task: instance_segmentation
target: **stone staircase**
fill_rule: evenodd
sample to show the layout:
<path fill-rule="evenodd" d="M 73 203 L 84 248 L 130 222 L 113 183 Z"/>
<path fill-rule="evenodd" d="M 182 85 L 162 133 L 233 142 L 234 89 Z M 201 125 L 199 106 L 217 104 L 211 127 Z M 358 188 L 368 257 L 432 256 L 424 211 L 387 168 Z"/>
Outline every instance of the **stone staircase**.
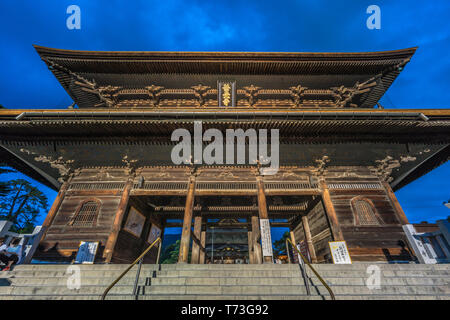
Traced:
<path fill-rule="evenodd" d="M 309 269 L 311 295 L 307 295 L 305 283 L 298 265 L 281 265 L 275 264 L 253 265 L 143 265 L 139 283 L 139 293 L 137 297 L 132 295 L 137 267 L 135 266 L 108 294 L 107 299 L 167 300 L 172 299 L 195 300 L 199 299 L 248 300 L 331 300 L 327 290 Z M 367 263 L 355 263 L 351 265 L 336 265 L 326 264 L 314 265 L 316 269 L 327 282 L 338 299 L 450 299 L 450 264 L 431 265 L 409 264 L 376 264 L 380 271 L 380 289 L 371 289 L 365 284 L 372 273 L 367 273 L 367 267 L 374 264 Z M 70 289 L 67 285 L 73 274 L 66 272 L 69 265 L 50 265 L 21 265 L 8 272 L 0 272 L 0 300 L 23 299 L 99 299 L 105 288 L 128 266 L 124 265 L 80 265 L 81 285 L 80 289 Z"/>

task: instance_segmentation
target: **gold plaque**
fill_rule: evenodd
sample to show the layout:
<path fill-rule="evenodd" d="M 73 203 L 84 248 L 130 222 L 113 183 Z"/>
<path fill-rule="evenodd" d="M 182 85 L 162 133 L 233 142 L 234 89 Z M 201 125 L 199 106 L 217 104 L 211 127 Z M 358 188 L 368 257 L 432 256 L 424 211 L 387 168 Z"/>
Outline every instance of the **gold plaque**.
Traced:
<path fill-rule="evenodd" d="M 234 81 L 218 81 L 218 101 L 219 107 L 235 107 L 236 105 L 236 82 Z"/>

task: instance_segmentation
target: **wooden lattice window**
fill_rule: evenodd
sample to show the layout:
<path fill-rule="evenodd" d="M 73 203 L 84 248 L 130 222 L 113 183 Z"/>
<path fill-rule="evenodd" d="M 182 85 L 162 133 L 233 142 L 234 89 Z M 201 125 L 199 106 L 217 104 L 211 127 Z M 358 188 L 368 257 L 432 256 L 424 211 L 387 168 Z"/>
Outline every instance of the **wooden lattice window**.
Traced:
<path fill-rule="evenodd" d="M 90 227 L 95 226 L 97 222 L 97 218 L 100 207 L 100 202 L 97 200 L 87 200 L 82 203 L 79 207 L 77 211 L 72 219 L 69 223 L 69 225 L 79 227 Z"/>
<path fill-rule="evenodd" d="M 362 226 L 366 225 L 370 226 L 382 224 L 382 221 L 377 212 L 375 207 L 371 201 L 367 199 L 361 197 L 357 197 L 351 200 L 354 218 L 355 225 L 360 225 Z"/>

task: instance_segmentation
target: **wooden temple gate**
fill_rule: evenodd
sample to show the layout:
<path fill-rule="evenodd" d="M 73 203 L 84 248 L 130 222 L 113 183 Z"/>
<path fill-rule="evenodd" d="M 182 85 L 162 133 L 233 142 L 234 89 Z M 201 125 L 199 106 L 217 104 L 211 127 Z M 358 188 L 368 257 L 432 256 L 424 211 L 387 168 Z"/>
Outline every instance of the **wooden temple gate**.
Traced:
<path fill-rule="evenodd" d="M 195 170 L 186 166 L 148 167 L 131 170 L 123 168 L 80 169 L 63 186 L 44 224 L 46 230 L 36 259 L 61 260 L 73 259 L 79 240 L 100 241 L 100 251 L 95 261 L 110 263 L 127 263 L 136 258 L 149 244 L 151 226 L 155 226 L 163 233 L 166 227 L 182 227 L 179 256 L 178 263 L 205 263 L 210 257 L 206 251 L 206 230 L 217 225 L 217 219 L 246 219 L 233 226 L 248 229 L 248 263 L 273 263 L 272 255 L 264 255 L 261 246 L 260 219 L 270 219 L 272 227 L 289 227 L 292 242 L 306 241 L 313 262 L 330 262 L 328 241 L 347 240 L 352 254 L 361 255 L 363 259 L 380 256 L 380 249 L 375 242 L 375 249 L 359 249 L 357 244 L 373 241 L 369 233 L 397 232 L 396 237 L 400 236 L 401 224 L 407 222 L 402 211 L 396 211 L 394 194 L 375 176 L 371 175 L 369 170 L 362 170 L 351 179 L 335 177 L 343 174 L 341 170 L 329 170 L 327 175 L 320 175 L 315 168 L 281 168 L 277 174 L 272 176 L 259 176 L 257 167 L 200 167 Z M 97 205 L 92 225 L 83 227 L 77 221 L 85 206 L 90 203 Z M 364 210 L 364 203 L 370 204 L 377 221 L 362 221 L 355 225 L 358 210 Z M 365 239 L 352 239 L 354 231 L 362 228 L 367 230 Z M 147 257 L 145 263 L 155 263 L 157 251 L 156 247 Z M 371 212 L 361 212 L 368 217 L 362 219 L 370 219 Z M 348 202 L 352 207 L 342 205 Z M 192 241 L 191 259 L 189 253 Z"/>
<path fill-rule="evenodd" d="M 334 53 L 143 52 L 111 52 L 64 50 L 35 46 L 39 55 L 75 102 L 68 110 L 0 110 L 0 156 L 11 166 L 59 192 L 43 224 L 44 235 L 33 259 L 56 262 L 73 261 L 81 240 L 99 242 L 96 263 L 127 263 L 132 261 L 149 245 L 155 234 L 163 234 L 167 227 L 182 227 L 179 263 L 205 263 L 209 257 L 204 249 L 209 247 L 207 231 L 223 225 L 216 220 L 232 219 L 235 226 L 247 228 L 247 249 L 249 263 L 273 262 L 270 250 L 270 225 L 289 228 L 292 241 L 308 246 L 313 262 L 330 262 L 328 241 L 345 239 L 353 261 L 406 261 L 412 259 L 402 227 L 408 221 L 391 188 L 398 190 L 448 160 L 450 151 L 449 110 L 415 109 L 393 110 L 383 109 L 378 101 L 411 59 L 416 48 L 380 52 Z M 279 145 L 279 171 L 273 175 L 261 175 L 253 162 L 206 162 L 217 166 L 200 165 L 194 158 L 197 168 L 176 164 L 170 156 L 175 143 L 171 138 L 175 130 L 182 129 L 195 137 L 198 122 L 202 133 L 214 128 L 223 134 L 230 130 L 277 130 Z M 158 250 L 154 248 L 146 257 L 146 263 L 156 263 Z"/>

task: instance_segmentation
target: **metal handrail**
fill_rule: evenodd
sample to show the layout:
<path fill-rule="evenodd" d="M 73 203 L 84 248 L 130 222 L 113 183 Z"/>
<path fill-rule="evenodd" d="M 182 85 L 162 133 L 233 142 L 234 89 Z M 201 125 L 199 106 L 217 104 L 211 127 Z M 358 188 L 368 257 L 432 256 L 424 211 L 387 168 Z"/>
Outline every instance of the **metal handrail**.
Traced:
<path fill-rule="evenodd" d="M 335 300 L 335 296 L 331 289 L 328 285 L 315 269 L 312 266 L 309 262 L 298 249 L 292 242 L 288 237 L 286 240 L 286 243 L 289 242 L 295 250 L 300 256 L 304 262 L 306 264 L 309 266 L 316 276 L 321 282 L 327 290 L 329 293 L 332 300 Z M 286 253 L 289 255 L 289 252 Z"/>
<path fill-rule="evenodd" d="M 139 257 L 131 264 L 130 265 L 117 279 L 112 282 L 104 292 L 101 297 L 101 300 L 104 300 L 109 291 L 113 288 L 122 277 L 135 265 L 143 259 L 144 257 L 157 242 L 161 242 L 161 238 L 159 236 Z M 138 278 L 139 277 L 139 273 L 138 272 L 137 277 Z M 160 245 L 161 248 L 161 243 Z M 158 259 L 159 261 L 159 256 Z"/>

